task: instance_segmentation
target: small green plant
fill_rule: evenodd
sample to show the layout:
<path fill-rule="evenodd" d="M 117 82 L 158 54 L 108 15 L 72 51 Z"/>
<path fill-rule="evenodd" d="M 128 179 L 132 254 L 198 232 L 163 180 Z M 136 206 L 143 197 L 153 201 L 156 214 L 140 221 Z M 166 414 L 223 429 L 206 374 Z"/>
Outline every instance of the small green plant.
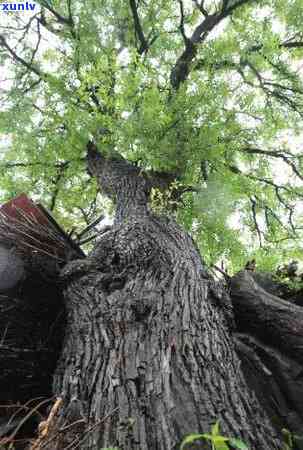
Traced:
<path fill-rule="evenodd" d="M 120 450 L 116 447 L 112 448 L 113 447 L 109 448 L 102 448 L 99 450 Z"/>
<path fill-rule="evenodd" d="M 211 434 L 207 433 L 203 433 L 201 434 L 197 433 L 193 433 L 189 435 L 184 438 L 181 444 L 180 450 L 184 450 L 185 446 L 192 443 L 196 441 L 202 440 L 207 441 L 211 444 L 213 450 L 229 450 L 232 448 L 242 450 L 249 450 L 247 446 L 244 442 L 239 439 L 226 437 L 220 434 L 219 426 L 219 422 L 216 422 L 211 429 Z"/>
<path fill-rule="evenodd" d="M 299 436 L 284 428 L 282 431 L 284 439 L 283 445 L 284 443 L 284 445 L 282 450 L 293 450 L 295 446 L 295 444 L 299 442 L 303 442 L 303 436 Z"/>
<path fill-rule="evenodd" d="M 184 185 L 178 181 L 173 181 L 170 185 L 168 189 L 163 192 L 157 188 L 152 188 L 151 193 L 151 204 L 152 208 L 156 213 L 160 214 L 167 213 L 167 210 L 173 211 L 177 208 L 181 201 L 182 193 L 186 192 Z"/>

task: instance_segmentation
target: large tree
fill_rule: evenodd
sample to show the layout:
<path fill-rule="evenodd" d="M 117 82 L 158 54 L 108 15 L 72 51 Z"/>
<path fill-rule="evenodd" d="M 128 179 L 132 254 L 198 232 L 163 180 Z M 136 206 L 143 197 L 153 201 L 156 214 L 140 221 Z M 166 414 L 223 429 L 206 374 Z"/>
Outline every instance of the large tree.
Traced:
<path fill-rule="evenodd" d="M 45 445 L 54 448 L 97 449 L 111 445 L 126 449 L 175 449 L 187 432 L 207 430 L 218 419 L 225 434 L 242 437 L 252 449 L 279 449 L 279 432 L 284 426 L 298 432 L 302 422 L 302 308 L 285 303 L 272 280 L 254 279 L 245 271 L 229 282 L 230 293 L 213 279 L 207 267 L 223 259 L 231 272 L 242 267 L 248 256 L 253 255 L 262 269 L 272 269 L 283 255 L 301 257 L 302 152 L 300 148 L 303 89 L 300 71 L 303 42 L 301 29 L 303 2 L 242 0 L 147 2 L 143 1 L 40 1 L 33 13 L 1 11 L 0 56 L 6 75 L 2 76 L 0 128 L 4 136 L 1 187 L 4 200 L 24 191 L 41 200 L 67 228 L 91 222 L 105 208 L 115 219 L 111 229 L 101 234 L 87 258 L 72 261 L 62 270 L 60 286 L 64 290 L 66 319 L 64 343 L 54 376 L 53 393 L 62 400 Z M 258 390 L 256 380 L 264 383 Z"/>

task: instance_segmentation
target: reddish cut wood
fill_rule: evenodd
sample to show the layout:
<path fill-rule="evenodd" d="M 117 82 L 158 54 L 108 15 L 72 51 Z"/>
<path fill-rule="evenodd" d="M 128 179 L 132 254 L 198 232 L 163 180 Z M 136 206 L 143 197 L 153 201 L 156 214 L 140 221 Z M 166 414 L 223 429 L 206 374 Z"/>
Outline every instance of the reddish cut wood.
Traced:
<path fill-rule="evenodd" d="M 84 257 L 85 255 L 81 249 L 60 226 L 49 212 L 40 204 L 35 204 L 24 192 L 22 194 L 4 204 L 0 208 L 0 214 L 4 214 L 8 218 L 19 223 L 31 223 L 31 235 L 35 242 L 29 237 L 25 239 L 28 243 L 32 243 L 37 247 L 37 237 L 40 242 L 42 248 L 46 250 L 48 254 L 51 254 L 64 260 L 66 259 L 67 250 L 69 249 L 79 257 Z M 40 224 L 42 228 L 38 229 Z M 47 235 L 49 229 L 49 237 Z M 35 228 L 35 223 L 38 226 Z"/>
<path fill-rule="evenodd" d="M 27 195 L 23 193 L 17 197 L 9 201 L 0 207 L 0 212 L 5 214 L 5 215 L 14 219 L 23 220 L 23 213 L 34 221 L 42 225 L 48 225 L 49 222 L 47 218 L 37 206 Z"/>

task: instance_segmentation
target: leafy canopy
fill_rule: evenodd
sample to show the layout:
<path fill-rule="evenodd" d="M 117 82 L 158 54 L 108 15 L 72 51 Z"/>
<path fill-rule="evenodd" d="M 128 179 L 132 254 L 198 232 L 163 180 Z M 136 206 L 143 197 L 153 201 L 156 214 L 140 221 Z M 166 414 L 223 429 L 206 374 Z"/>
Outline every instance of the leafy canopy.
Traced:
<path fill-rule="evenodd" d="M 264 268 L 270 268 L 284 256 L 301 257 L 303 155 L 302 148 L 303 87 L 301 72 L 303 51 L 303 0 L 223 0 L 219 1 L 183 0 L 97 0 L 39 0 L 33 13 L 1 12 L 0 45 L 0 62 L 2 67 L 0 129 L 2 135 L 0 161 L 2 201 L 24 191 L 45 203 L 65 226 L 81 225 L 95 216 L 101 208 L 108 206 L 85 171 L 85 145 L 92 136 L 104 152 L 111 154 L 117 151 L 144 168 L 175 172 L 179 182 L 194 189 L 185 193 L 177 211 L 177 219 L 194 235 L 206 260 L 212 264 L 224 258 L 234 270 L 253 254 Z"/>

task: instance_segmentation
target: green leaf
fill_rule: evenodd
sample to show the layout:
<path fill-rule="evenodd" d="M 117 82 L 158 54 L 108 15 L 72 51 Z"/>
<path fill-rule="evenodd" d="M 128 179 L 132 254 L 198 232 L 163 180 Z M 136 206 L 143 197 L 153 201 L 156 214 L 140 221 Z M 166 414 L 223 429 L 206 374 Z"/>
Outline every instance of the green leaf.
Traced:
<path fill-rule="evenodd" d="M 227 450 L 229 449 L 226 443 L 229 439 L 229 438 L 221 436 L 216 436 L 218 437 L 213 437 L 211 440 L 212 444 L 216 450 Z"/>
<path fill-rule="evenodd" d="M 9 75 L 4 85 L 0 122 L 0 133 L 3 137 L 0 147 L 0 188 L 3 202 L 15 193 L 25 191 L 49 207 L 60 162 L 70 161 L 69 169 L 60 179 L 54 213 L 63 226 L 82 228 L 87 220 L 74 212 L 93 203 L 97 192 L 87 180 L 83 159 L 87 141 L 93 135 L 105 154 L 110 155 L 114 149 L 120 150 L 124 157 L 140 163 L 140 167 L 177 174 L 184 186 L 194 186 L 195 192 L 186 192 L 180 202 L 168 210 L 176 211 L 178 223 L 192 233 L 208 265 L 223 261 L 231 274 L 240 270 L 249 258 L 256 257 L 259 271 L 271 271 L 286 260 L 297 259 L 303 261 L 303 247 L 296 244 L 303 238 L 302 215 L 296 213 L 288 220 L 289 213 L 300 205 L 303 188 L 291 179 L 295 172 L 303 174 L 303 152 L 300 143 L 303 98 L 302 77 L 297 66 L 303 55 L 303 46 L 290 50 L 280 44 L 301 34 L 303 15 L 303 0 L 265 0 L 261 2 L 247 2 L 234 10 L 233 21 L 225 21 L 225 33 L 215 33 L 214 38 L 197 47 L 200 70 L 189 67 L 190 75 L 173 95 L 170 84 L 170 72 L 180 56 L 181 44 L 174 31 L 179 28 L 179 17 L 175 13 L 175 2 L 171 0 L 140 2 L 140 17 L 143 32 L 150 36 L 151 48 L 143 58 L 138 54 L 136 33 L 130 11 L 119 1 L 73 0 L 73 17 L 76 34 L 67 26 L 49 23 L 60 43 L 51 40 L 36 53 L 32 40 L 17 54 L 26 62 L 34 55 L 33 66 L 41 71 L 42 83 L 37 83 L 35 73 L 24 77 L 24 67 L 4 50 L 0 54 L 0 65 L 5 67 Z M 200 10 L 189 0 L 185 8 L 185 25 L 194 28 L 198 25 Z M 14 28 L 14 40 L 21 42 L 23 30 L 17 31 L 19 14 L 7 16 L 7 37 Z M 256 220 L 264 232 L 263 246 L 256 239 L 258 226 L 254 222 L 250 200 L 257 197 Z M 50 3 L 63 17 L 69 14 L 66 3 L 59 0 L 42 0 Z M 216 13 L 217 1 L 206 3 L 209 14 Z M 21 163 L 16 171 L 6 163 Z M 265 84 L 258 81 L 259 76 L 267 80 Z M 246 151 L 260 148 L 262 153 Z M 278 172 L 286 175 L 278 180 Z M 214 435 L 219 433 L 215 426 Z"/>
<path fill-rule="evenodd" d="M 218 436 L 219 434 L 219 421 L 218 421 L 212 426 L 211 431 L 212 436 Z"/>
<path fill-rule="evenodd" d="M 240 450 L 249 450 L 249 449 L 245 443 L 241 440 L 236 438 L 230 438 L 228 442 L 233 447 Z"/>
<path fill-rule="evenodd" d="M 185 445 L 190 444 L 198 440 L 206 439 L 205 438 L 205 434 L 192 433 L 184 438 L 181 444 L 180 450 L 183 450 L 185 446 Z"/>
<path fill-rule="evenodd" d="M 116 447 L 112 448 L 113 447 L 109 448 L 102 448 L 99 450 L 118 450 L 120 449 Z"/>
<path fill-rule="evenodd" d="M 227 446 L 224 442 L 214 442 L 213 445 L 215 450 L 229 450 L 228 444 Z"/>

